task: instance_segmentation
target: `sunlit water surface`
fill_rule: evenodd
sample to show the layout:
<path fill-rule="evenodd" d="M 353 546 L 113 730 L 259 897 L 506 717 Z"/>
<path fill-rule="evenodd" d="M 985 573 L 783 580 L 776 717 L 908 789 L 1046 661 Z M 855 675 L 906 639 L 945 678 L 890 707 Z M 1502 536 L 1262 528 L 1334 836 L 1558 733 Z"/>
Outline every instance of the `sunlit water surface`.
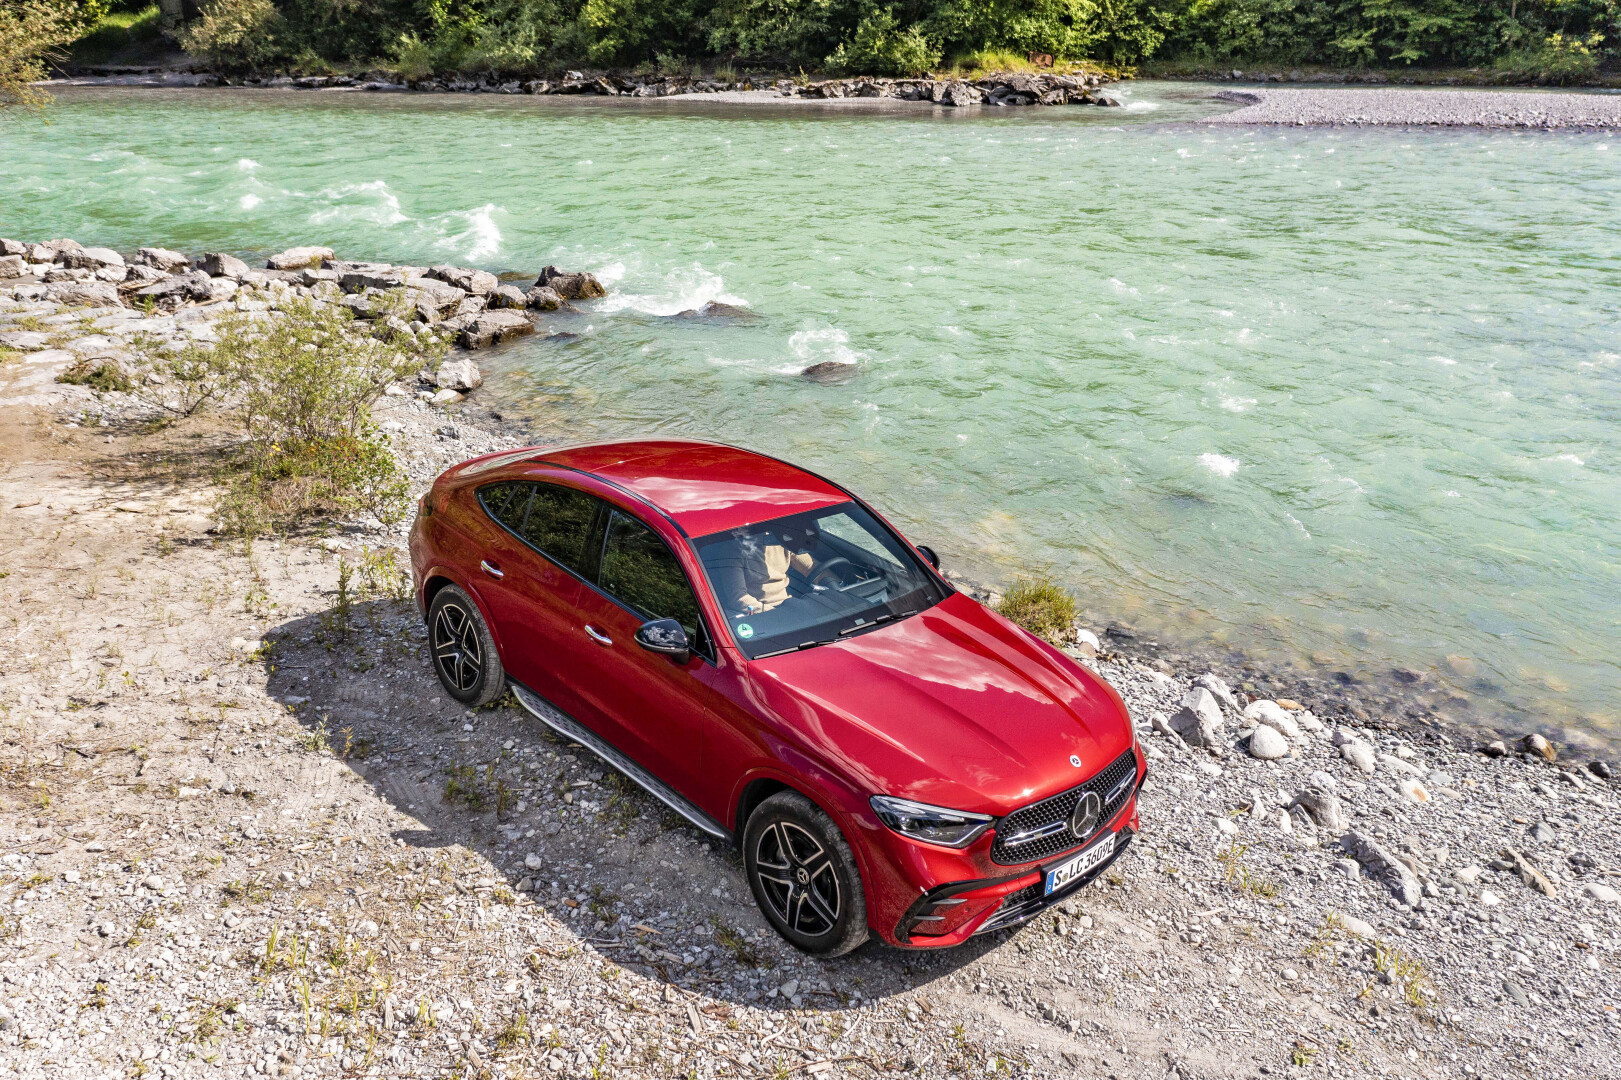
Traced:
<path fill-rule="evenodd" d="M 1447 715 L 1528 719 L 1609 735 L 1621 727 L 1621 379 L 1617 284 L 1621 282 L 1621 145 L 1599 134 L 1215 128 L 1196 122 L 1223 107 L 1195 87 L 1131 86 L 1125 110 L 734 109 L 716 105 L 274 92 L 66 91 L 46 127 L 9 119 L 0 127 L 0 234 L 257 253 L 317 241 L 351 255 L 531 271 L 547 263 L 595 270 L 614 291 L 580 316 L 552 320 L 575 341 L 533 339 L 491 355 L 490 399 L 566 439 L 672 433 L 735 440 L 845 479 L 965 573 L 1003 583 L 1023 571 L 1048 571 L 1073 587 L 1092 616 L 1181 641 L 1335 673 L 1351 695 L 1377 695 L 1402 668 L 1420 702 Z M 752 323 L 668 319 L 713 299 L 754 309 Z M 796 373 L 826 359 L 860 364 L 847 383 L 816 385 Z"/>

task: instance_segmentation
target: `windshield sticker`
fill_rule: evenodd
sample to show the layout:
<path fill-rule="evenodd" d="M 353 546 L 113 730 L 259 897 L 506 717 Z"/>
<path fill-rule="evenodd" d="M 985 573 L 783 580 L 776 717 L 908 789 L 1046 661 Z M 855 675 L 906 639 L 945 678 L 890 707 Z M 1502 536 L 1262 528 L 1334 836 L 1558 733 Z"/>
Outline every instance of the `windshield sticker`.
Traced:
<path fill-rule="evenodd" d="M 748 623 L 741 623 L 736 626 L 738 636 L 744 639 L 748 639 L 752 637 L 754 633 L 752 626 Z"/>

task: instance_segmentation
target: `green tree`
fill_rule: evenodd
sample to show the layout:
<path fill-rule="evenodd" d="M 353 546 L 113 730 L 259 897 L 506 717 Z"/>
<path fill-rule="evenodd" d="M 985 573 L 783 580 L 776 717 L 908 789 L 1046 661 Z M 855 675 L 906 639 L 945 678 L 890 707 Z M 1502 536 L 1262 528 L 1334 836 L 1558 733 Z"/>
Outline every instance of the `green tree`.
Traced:
<path fill-rule="evenodd" d="M 87 4 L 75 8 L 54 0 L 0 0 L 0 109 L 18 108 L 38 111 L 51 100 L 49 93 L 34 84 L 47 77 L 47 62 L 63 58 L 63 47 L 76 38 L 93 15 L 98 19 L 102 12 L 99 5 Z"/>

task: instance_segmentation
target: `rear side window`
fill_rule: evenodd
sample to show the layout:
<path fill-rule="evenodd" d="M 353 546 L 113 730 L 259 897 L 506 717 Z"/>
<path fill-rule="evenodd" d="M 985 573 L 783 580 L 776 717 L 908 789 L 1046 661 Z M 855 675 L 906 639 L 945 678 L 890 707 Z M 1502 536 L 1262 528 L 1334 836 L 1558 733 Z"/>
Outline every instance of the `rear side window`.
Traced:
<path fill-rule="evenodd" d="M 645 524 L 616 510 L 612 512 L 605 536 L 599 580 L 602 589 L 647 619 L 672 618 L 680 622 L 695 650 L 710 655 L 695 595 L 679 562 L 662 540 Z"/>
<path fill-rule="evenodd" d="M 519 482 L 508 482 L 480 488 L 478 495 L 487 511 L 495 520 L 516 532 L 521 532 L 529 502 L 531 485 Z"/>
<path fill-rule="evenodd" d="M 532 488 L 526 520 L 519 532 L 522 537 L 549 557 L 576 573 L 584 575 L 588 542 L 599 503 L 595 497 L 580 491 L 541 483 L 527 485 Z"/>

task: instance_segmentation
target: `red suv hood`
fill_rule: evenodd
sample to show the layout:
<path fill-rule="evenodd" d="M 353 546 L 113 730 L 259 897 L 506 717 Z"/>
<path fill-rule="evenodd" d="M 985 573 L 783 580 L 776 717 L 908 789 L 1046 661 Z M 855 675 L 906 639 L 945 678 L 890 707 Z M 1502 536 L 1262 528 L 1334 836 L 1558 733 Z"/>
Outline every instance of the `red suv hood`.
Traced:
<path fill-rule="evenodd" d="M 1132 745 L 1129 715 L 1117 694 L 1102 680 L 963 595 L 957 593 L 919 616 L 835 643 L 750 664 L 762 695 L 811 753 L 835 763 L 848 774 L 866 779 L 872 790 L 962 810 L 1000 815 L 1086 780 Z"/>

